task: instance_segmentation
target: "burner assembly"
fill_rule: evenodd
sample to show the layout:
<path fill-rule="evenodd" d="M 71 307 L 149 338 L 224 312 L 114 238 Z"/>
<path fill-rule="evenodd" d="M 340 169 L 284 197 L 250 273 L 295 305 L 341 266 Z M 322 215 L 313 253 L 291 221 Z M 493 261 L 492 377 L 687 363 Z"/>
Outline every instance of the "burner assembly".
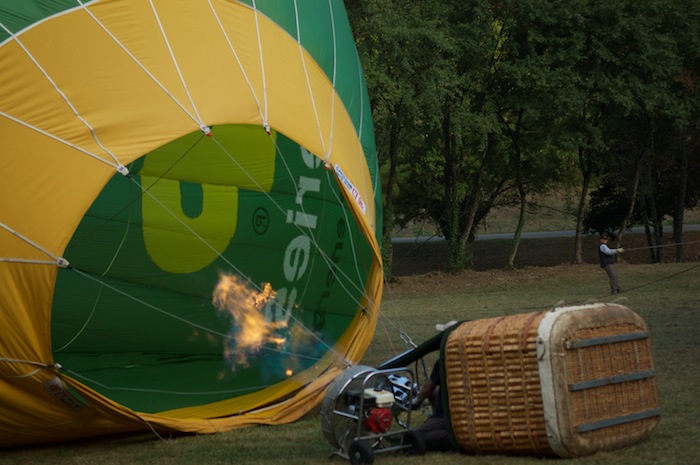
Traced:
<path fill-rule="evenodd" d="M 426 446 L 422 436 L 410 428 L 411 404 L 415 389 L 413 373 L 405 368 L 384 370 L 358 365 L 347 369 L 331 383 L 324 397 L 321 408 L 321 424 L 324 435 L 331 445 L 338 449 L 331 456 L 339 456 L 349 460 L 353 464 L 373 464 L 374 454 L 401 451 L 417 454 L 425 454 Z"/>

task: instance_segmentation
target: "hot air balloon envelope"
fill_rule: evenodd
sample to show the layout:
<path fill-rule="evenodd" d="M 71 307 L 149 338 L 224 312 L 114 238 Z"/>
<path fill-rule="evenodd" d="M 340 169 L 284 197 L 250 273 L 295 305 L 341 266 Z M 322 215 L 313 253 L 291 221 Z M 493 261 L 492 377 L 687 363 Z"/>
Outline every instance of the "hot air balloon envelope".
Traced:
<path fill-rule="evenodd" d="M 135 430 L 214 432 L 250 424 L 292 422 L 318 404 L 329 381 L 349 363 L 359 361 L 372 338 L 382 289 L 379 235 L 381 228 L 380 188 L 368 97 L 343 2 L 185 0 L 0 1 L 0 272 L 0 400 L 0 445 L 8 446 Z"/>

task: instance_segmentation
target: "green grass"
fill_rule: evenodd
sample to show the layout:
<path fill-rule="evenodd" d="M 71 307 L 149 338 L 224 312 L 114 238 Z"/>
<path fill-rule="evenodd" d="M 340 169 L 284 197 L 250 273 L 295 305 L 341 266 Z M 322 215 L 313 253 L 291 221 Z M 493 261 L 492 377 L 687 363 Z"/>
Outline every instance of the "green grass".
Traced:
<path fill-rule="evenodd" d="M 700 263 L 640 265 L 621 264 L 617 271 L 626 290 L 621 301 L 642 316 L 650 327 L 663 411 L 662 420 L 650 439 L 635 446 L 582 458 L 545 460 L 538 457 L 515 457 L 502 455 L 472 456 L 456 453 L 432 453 L 425 456 L 406 456 L 399 454 L 376 454 L 375 464 L 501 464 L 518 465 L 550 463 L 565 465 L 625 464 L 684 465 L 700 462 L 700 404 L 698 396 L 700 381 L 700 307 L 698 287 L 700 283 Z M 511 272 L 499 271 L 464 272 L 458 275 L 435 273 L 403 278 L 387 286 L 382 307 L 382 319 L 363 364 L 374 366 L 406 348 L 397 331 L 402 330 L 418 344 L 435 334 L 434 324 L 452 319 L 473 319 L 527 312 L 550 307 L 558 302 L 576 304 L 591 300 L 608 301 L 606 277 L 597 265 L 563 266 L 529 268 Z M 65 444 L 4 450 L 0 451 L 0 464 L 30 464 L 34 463 L 71 464 L 219 464 L 232 463 L 249 465 L 349 463 L 339 458 L 328 458 L 333 449 L 323 436 L 318 415 L 314 413 L 293 424 L 270 427 L 253 427 L 218 434 L 159 439 L 148 433 L 96 439 Z"/>

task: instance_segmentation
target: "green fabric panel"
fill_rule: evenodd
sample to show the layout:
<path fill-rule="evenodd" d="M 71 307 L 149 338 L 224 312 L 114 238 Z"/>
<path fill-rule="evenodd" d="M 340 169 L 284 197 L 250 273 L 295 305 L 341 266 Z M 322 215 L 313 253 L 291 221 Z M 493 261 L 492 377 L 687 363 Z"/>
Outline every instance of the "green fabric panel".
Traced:
<path fill-rule="evenodd" d="M 250 146 L 254 155 L 237 160 L 244 167 L 229 171 L 232 181 L 257 188 L 221 185 L 221 166 L 196 172 L 201 179 L 192 179 L 194 172 L 181 166 L 191 166 L 198 157 L 208 159 L 209 140 L 192 133 L 151 153 L 129 167 L 134 181 L 117 174 L 93 203 L 64 253 L 75 269 L 59 270 L 52 312 L 52 344 L 55 360 L 92 388 L 137 411 L 155 412 L 204 404 L 243 394 L 284 381 L 288 367 L 296 373 L 312 365 L 334 344 L 355 316 L 373 254 L 356 226 L 331 171 L 324 170 L 322 162 L 279 133 L 276 140 L 279 152 L 260 151 L 249 145 L 246 129 L 221 126 L 212 129 L 227 147 Z M 238 348 L 229 336 L 239 328 L 227 314 L 219 313 L 212 303 L 212 293 L 221 272 L 233 273 L 257 287 L 268 282 L 277 293 L 276 303 L 265 308 L 267 321 L 289 323 L 273 330 L 273 335 L 287 340 L 282 347 L 267 343 L 261 350 L 250 354 L 248 366 L 232 366 L 225 354 L 227 348 L 236 353 Z M 160 205 L 181 209 L 182 221 L 191 221 L 192 230 L 173 227 L 169 213 L 144 210 L 146 204 L 150 210 Z M 169 255 L 153 254 L 148 244 L 148 237 L 156 235 Z M 228 214 L 217 222 L 198 222 L 211 208 Z M 222 244 L 219 257 L 201 243 L 200 238 L 208 244 Z M 259 182 L 251 184 L 246 174 L 260 175 Z M 227 217 L 236 217 L 233 232 Z M 237 191 L 235 198 L 227 194 L 231 188 Z M 193 140 L 206 145 L 193 148 Z"/>
<path fill-rule="evenodd" d="M 281 26 L 293 37 L 298 40 L 324 71 L 329 80 L 333 83 L 360 137 L 370 173 L 375 185 L 375 202 L 377 214 L 377 239 L 381 245 L 382 233 L 382 205 L 380 175 L 378 167 L 371 108 L 361 65 L 358 57 L 354 40 L 343 2 L 339 0 L 328 2 L 297 1 L 295 10 L 294 0 L 259 0 L 254 3 L 258 10 Z M 299 17 L 299 33 L 297 33 L 296 13 Z M 243 0 L 252 7 L 252 0 Z M 333 36 L 335 31 L 335 41 L 327 39 Z"/>

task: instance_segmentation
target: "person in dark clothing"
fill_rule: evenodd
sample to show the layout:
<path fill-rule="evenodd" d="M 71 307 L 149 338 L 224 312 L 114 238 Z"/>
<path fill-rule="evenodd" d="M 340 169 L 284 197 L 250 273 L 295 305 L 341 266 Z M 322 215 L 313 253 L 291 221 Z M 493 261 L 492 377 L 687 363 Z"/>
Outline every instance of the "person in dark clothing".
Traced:
<path fill-rule="evenodd" d="M 415 430 L 424 436 L 428 450 L 439 451 L 444 451 L 452 449 L 446 422 L 440 389 L 441 376 L 440 378 L 440 360 L 438 359 L 434 365 L 430 376 L 423 385 L 413 402 L 413 408 L 416 409 L 427 399 L 429 399 L 432 407 L 432 414 Z"/>
<path fill-rule="evenodd" d="M 616 294 L 622 292 L 614 266 L 616 254 L 624 252 L 624 248 L 620 247 L 616 249 L 608 247 L 609 235 L 602 235 L 600 239 L 599 254 L 600 265 L 606 272 L 608 276 L 611 290 L 611 294 Z"/>

